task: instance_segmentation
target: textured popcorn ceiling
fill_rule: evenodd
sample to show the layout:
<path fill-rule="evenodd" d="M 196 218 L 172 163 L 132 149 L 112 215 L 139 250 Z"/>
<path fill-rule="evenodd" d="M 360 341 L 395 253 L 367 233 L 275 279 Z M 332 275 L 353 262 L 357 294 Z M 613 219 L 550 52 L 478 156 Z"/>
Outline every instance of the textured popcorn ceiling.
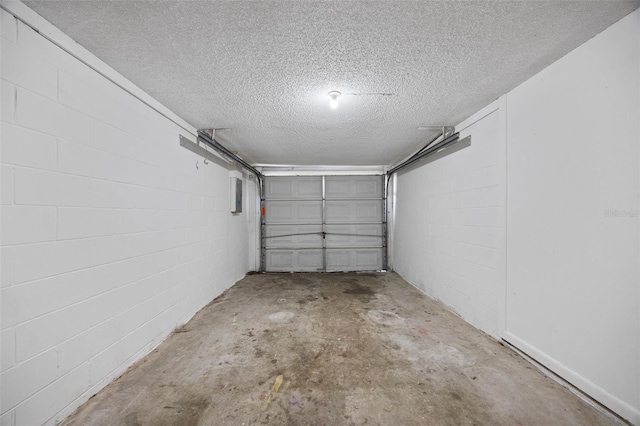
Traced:
<path fill-rule="evenodd" d="M 390 165 L 419 147 L 434 134 L 418 127 L 450 125 L 459 122 L 637 8 L 638 1 L 476 1 L 472 2 L 388 1 L 317 2 L 309 1 L 24 1 L 27 5 L 197 128 L 225 128 L 215 136 L 250 162 L 310 165 Z M 339 108 L 331 111 L 327 91 L 342 91 Z"/>

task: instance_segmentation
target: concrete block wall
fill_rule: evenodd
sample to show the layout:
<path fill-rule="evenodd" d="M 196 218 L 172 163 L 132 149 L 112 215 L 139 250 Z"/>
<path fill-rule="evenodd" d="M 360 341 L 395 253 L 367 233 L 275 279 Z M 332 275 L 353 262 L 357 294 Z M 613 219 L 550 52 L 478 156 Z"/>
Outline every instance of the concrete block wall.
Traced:
<path fill-rule="evenodd" d="M 245 274 L 249 267 L 248 230 L 252 214 L 232 215 L 229 210 L 229 170 L 212 162 L 205 166 L 201 158 L 179 146 L 179 135 L 195 137 L 36 33 L 3 10 L 1 38 L 1 230 L 0 417 L 2 425 L 53 425 L 160 343 L 173 330 Z M 140 91 L 20 3 L 10 3 L 52 36 L 133 90 Z M 148 103 L 158 104 L 148 96 Z"/>
<path fill-rule="evenodd" d="M 507 266 L 506 329 L 502 337 L 633 423 L 640 425 L 640 266 L 639 262 L 640 142 L 640 10 L 639 8 L 507 94 L 508 187 L 507 222 L 508 261 Z"/>
<path fill-rule="evenodd" d="M 433 298 L 440 300 L 473 325 L 495 337 L 499 337 L 505 273 L 505 140 L 499 126 L 504 117 L 504 109 L 501 101 L 495 102 L 456 127 L 462 138 L 472 135 L 471 146 L 433 162 L 400 172 L 395 177 L 394 220 L 393 268 L 409 282 Z"/>
<path fill-rule="evenodd" d="M 472 146 L 397 176 L 395 199 L 393 266 L 407 280 L 431 296 L 441 300 L 463 318 L 494 337 L 505 340 L 633 424 L 640 424 L 640 272 L 639 251 L 640 103 L 640 10 L 636 10 L 457 126 L 463 136 L 472 135 Z"/>

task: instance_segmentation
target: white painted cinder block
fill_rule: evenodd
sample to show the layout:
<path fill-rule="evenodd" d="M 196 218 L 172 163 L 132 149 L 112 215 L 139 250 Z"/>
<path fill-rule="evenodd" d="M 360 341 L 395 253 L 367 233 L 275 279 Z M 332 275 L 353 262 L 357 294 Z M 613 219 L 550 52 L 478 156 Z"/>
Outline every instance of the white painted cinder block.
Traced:
<path fill-rule="evenodd" d="M 112 344 L 120 340 L 130 333 L 144 324 L 151 316 L 151 301 L 146 301 L 80 334 L 60 345 L 58 350 L 60 370 L 61 374 L 65 374 L 78 366 L 88 359 L 92 358 Z"/>
<path fill-rule="evenodd" d="M 88 248 L 88 242 L 83 240 L 77 240 L 75 241 L 62 241 L 38 243 L 11 247 L 6 247 L 8 259 L 10 259 L 14 283 L 20 283 L 68 272 L 88 267 L 89 263 Z"/>
<path fill-rule="evenodd" d="M 86 178 L 65 174 L 22 168 L 16 168 L 15 175 L 15 203 L 46 206 L 88 206 L 90 197 L 90 181 Z"/>
<path fill-rule="evenodd" d="M 93 295 L 94 288 L 101 286 L 104 280 L 99 276 L 95 276 L 90 269 L 83 270 L 31 282 L 6 288 L 2 290 L 3 306 L 1 317 L 3 326 L 12 326 L 65 307 L 72 303 L 80 301 Z M 85 284 L 93 279 L 98 281 L 96 286 L 89 286 Z"/>
<path fill-rule="evenodd" d="M 15 426 L 15 410 L 9 410 L 4 413 L 4 414 L 0 415 L 0 425 L 3 426 Z"/>
<path fill-rule="evenodd" d="M 83 64 L 71 56 L 60 51 L 60 48 L 54 45 L 42 37 L 36 32 L 21 22 L 18 22 L 17 29 L 17 38 L 16 43 L 21 50 L 25 52 L 28 56 L 34 56 L 38 57 L 54 66 L 59 70 L 72 74 L 81 81 L 88 83 L 90 79 L 91 70 Z M 72 47 L 73 51 L 77 46 L 75 42 L 69 43 L 70 40 L 66 40 L 66 48 Z M 55 31 L 51 28 L 49 35 L 53 35 Z M 20 11 L 21 15 L 26 15 Z"/>
<path fill-rule="evenodd" d="M 16 328 L 16 361 L 21 362 L 52 348 L 69 338 L 87 329 L 91 324 L 95 303 L 83 302 L 37 318 L 19 325 Z M 81 321 L 77 319 L 85 318 Z"/>
<path fill-rule="evenodd" d="M 13 204 L 14 200 L 14 168 L 3 164 L 0 167 L 0 171 L 1 175 L 0 178 L 1 185 L 0 192 L 0 204 L 4 205 L 8 205 Z"/>
<path fill-rule="evenodd" d="M 29 56 L 14 43 L 3 38 L 0 41 L 0 47 L 2 51 L 2 61 L 1 68 L 2 78 L 16 85 L 46 97 L 53 100 L 57 98 L 58 91 L 57 70 L 54 66 L 42 60 L 38 57 Z"/>
<path fill-rule="evenodd" d="M 85 142 L 89 140 L 90 130 L 89 119 L 87 116 L 73 110 L 43 96 L 34 93 L 18 86 L 17 91 L 15 113 L 15 123 L 20 126 L 39 131 L 54 136 L 79 142 Z"/>
<path fill-rule="evenodd" d="M 83 393 L 89 385 L 90 371 L 89 364 L 85 363 L 73 371 L 60 378 L 34 395 L 16 408 L 16 425 L 39 425 L 48 423 L 53 424 L 58 423 L 54 420 L 62 420 L 55 418 L 56 414 L 68 405 L 69 401 L 73 401 Z"/>
<path fill-rule="evenodd" d="M 82 143 L 60 140 L 58 146 L 58 170 L 65 173 L 99 179 L 114 181 L 125 181 L 118 173 L 118 158 L 112 154 L 87 146 Z"/>
<path fill-rule="evenodd" d="M 106 209 L 78 208 L 62 208 L 58 208 L 57 237 L 60 240 L 85 238 L 102 236 L 106 236 L 113 233 L 114 225 L 116 218 L 116 212 L 112 210 Z"/>
<path fill-rule="evenodd" d="M 6 163 L 31 167 L 37 169 L 56 170 L 57 164 L 57 139 L 53 136 L 31 130 L 4 122 L 0 123 L 2 134 L 1 157 L 3 163 Z"/>
<path fill-rule="evenodd" d="M 0 240 L 2 245 L 10 245 L 52 241 L 56 239 L 56 227 L 57 211 L 56 207 L 35 206 L 1 205 L 0 209 L 2 233 Z"/>
<path fill-rule="evenodd" d="M 193 138 L 194 129 L 185 131 L 1 10 L 3 55 L 1 90 L 3 140 L 1 149 L 2 205 L 0 338 L 2 345 L 2 424 L 54 424 L 161 342 L 169 333 L 248 271 L 249 234 L 248 218 L 255 221 L 255 212 L 232 216 L 227 210 L 229 171 L 215 164 L 204 165 L 201 158 L 179 146 L 179 134 Z M 141 96 L 145 94 L 19 2 L 7 6 L 20 8 L 20 14 L 46 30 L 47 34 Z M 144 100 L 173 115 L 149 96 Z"/>
<path fill-rule="evenodd" d="M 1 373 L 0 378 L 2 382 L 1 396 L 3 404 L 3 410 L 11 409 L 34 393 L 51 383 L 56 379 L 57 373 L 57 354 L 55 350 L 50 350 Z"/>
<path fill-rule="evenodd" d="M 471 135 L 471 146 L 436 161 L 399 174 L 397 187 L 395 228 L 394 269 L 429 295 L 441 300 L 468 321 L 495 337 L 499 335 L 499 300 L 504 283 L 504 268 L 505 246 L 503 242 L 505 223 L 505 199 L 506 183 L 504 179 L 505 158 L 504 139 L 500 140 L 500 102 L 496 102 L 486 110 L 497 110 L 487 116 L 485 111 L 478 113 L 479 122 L 474 116 L 457 126 L 462 136 Z M 495 274 L 487 281 L 485 269 L 494 270 Z"/>
<path fill-rule="evenodd" d="M 13 329 L 9 328 L 5 328 L 4 330 L 0 331 L 0 371 L 4 371 L 12 367 L 15 363 L 15 333 Z"/>
<path fill-rule="evenodd" d="M 496 337 L 503 338 L 631 422 L 640 425 L 640 320 L 638 230 L 638 161 L 640 78 L 640 11 L 635 11 L 456 127 L 472 137 L 472 146 L 435 162 L 401 174 L 398 178 L 393 256 L 395 269 L 420 289 L 444 302 L 470 323 Z M 444 203 L 448 191 L 461 196 L 459 205 Z M 451 209 L 453 225 L 446 225 L 447 209 Z M 453 242 L 453 252 L 448 254 L 445 242 Z M 422 267 L 426 278 L 418 278 Z"/>
<path fill-rule="evenodd" d="M 1 21 L 0 24 L 1 36 L 5 39 L 11 42 L 15 43 L 17 36 L 17 20 L 10 14 L 4 10 L 0 10 L 0 17 Z"/>
<path fill-rule="evenodd" d="M 91 123 L 91 146 L 96 148 L 119 156 L 162 168 L 167 168 L 168 164 L 166 150 L 161 148 L 157 144 L 149 143 L 148 139 L 134 136 L 118 128 L 98 120 L 92 118 Z"/>
<path fill-rule="evenodd" d="M 9 82 L 4 80 L 0 80 L 0 94 L 1 92 L 0 101 L 1 106 L 0 109 L 0 117 L 3 122 L 13 123 L 15 120 L 15 108 L 17 93 L 17 88 Z"/>
<path fill-rule="evenodd" d="M 90 207 L 125 209 L 138 209 L 142 210 L 151 209 L 161 210 L 165 208 L 167 195 L 168 191 L 163 191 L 158 189 L 142 186 L 134 185 L 118 182 L 112 182 L 94 179 L 91 180 L 90 199 Z M 175 208 L 181 210 L 185 207 L 181 205 Z M 183 193 L 182 197 L 187 197 Z"/>
<path fill-rule="evenodd" d="M 88 240 L 89 254 L 89 261 L 91 266 L 101 265 L 134 257 L 141 256 L 165 249 L 165 237 L 164 232 L 159 231 L 157 232 L 149 232 L 96 238 Z"/>
<path fill-rule="evenodd" d="M 640 424 L 640 330 L 639 203 L 640 77 L 640 10 L 636 10 L 518 87 L 508 93 L 507 137 L 509 142 L 508 159 L 508 270 L 506 309 L 506 339 L 634 424 Z"/>

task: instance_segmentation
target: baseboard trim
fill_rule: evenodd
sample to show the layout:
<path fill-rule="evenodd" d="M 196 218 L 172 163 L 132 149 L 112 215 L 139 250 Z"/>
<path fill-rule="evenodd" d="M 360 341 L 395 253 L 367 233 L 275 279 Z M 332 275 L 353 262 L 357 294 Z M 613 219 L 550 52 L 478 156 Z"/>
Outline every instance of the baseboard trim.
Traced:
<path fill-rule="evenodd" d="M 569 390 L 577 396 L 600 412 L 622 425 L 640 425 L 640 411 L 631 406 L 550 357 L 508 331 L 501 334 L 501 340 L 505 345 L 513 350 L 535 366 L 542 372 Z"/>

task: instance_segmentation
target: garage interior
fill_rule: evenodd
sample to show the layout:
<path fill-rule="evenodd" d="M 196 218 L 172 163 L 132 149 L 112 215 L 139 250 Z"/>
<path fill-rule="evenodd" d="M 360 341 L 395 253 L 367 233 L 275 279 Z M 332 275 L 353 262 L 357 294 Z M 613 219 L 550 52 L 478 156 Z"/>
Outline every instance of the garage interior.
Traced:
<path fill-rule="evenodd" d="M 0 425 L 343 424 L 576 424 L 640 424 L 640 149 L 640 1 L 315 2 L 271 1 L 1 1 Z"/>

